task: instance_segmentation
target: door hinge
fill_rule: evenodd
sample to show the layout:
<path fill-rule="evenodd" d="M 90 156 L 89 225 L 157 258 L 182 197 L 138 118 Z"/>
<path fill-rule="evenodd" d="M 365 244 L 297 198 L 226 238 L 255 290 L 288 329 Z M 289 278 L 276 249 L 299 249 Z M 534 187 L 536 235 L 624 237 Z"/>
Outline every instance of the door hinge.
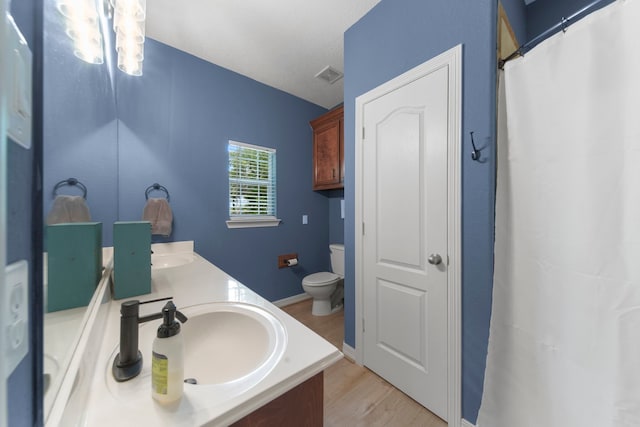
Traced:
<path fill-rule="evenodd" d="M 363 317 L 362 322 L 362 331 L 364 334 L 365 330 L 365 320 Z"/>
<path fill-rule="evenodd" d="M 366 223 L 362 222 L 362 235 L 366 234 L 365 233 L 365 224 Z"/>
<path fill-rule="evenodd" d="M 364 141 L 365 137 L 365 129 L 363 126 L 362 131 L 362 138 Z"/>

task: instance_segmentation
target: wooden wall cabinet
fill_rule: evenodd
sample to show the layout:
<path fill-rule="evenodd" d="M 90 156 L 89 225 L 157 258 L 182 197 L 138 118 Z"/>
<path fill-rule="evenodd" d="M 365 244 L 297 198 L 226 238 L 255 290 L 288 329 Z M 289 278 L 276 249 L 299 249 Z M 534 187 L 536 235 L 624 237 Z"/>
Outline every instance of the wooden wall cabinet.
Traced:
<path fill-rule="evenodd" d="M 344 146 L 343 137 L 344 133 L 343 124 L 343 107 L 341 106 L 311 121 L 310 123 L 313 129 L 313 190 L 323 190 L 344 188 Z"/>

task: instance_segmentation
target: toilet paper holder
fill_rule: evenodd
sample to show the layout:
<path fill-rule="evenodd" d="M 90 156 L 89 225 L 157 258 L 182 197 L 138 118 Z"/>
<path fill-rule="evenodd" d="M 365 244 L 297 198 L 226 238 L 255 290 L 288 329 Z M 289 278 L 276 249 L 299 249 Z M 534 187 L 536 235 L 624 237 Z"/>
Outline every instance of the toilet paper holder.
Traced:
<path fill-rule="evenodd" d="M 285 268 L 294 266 L 298 264 L 299 263 L 298 258 L 298 254 L 296 253 L 291 253 L 289 254 L 279 255 L 278 258 L 278 268 Z"/>

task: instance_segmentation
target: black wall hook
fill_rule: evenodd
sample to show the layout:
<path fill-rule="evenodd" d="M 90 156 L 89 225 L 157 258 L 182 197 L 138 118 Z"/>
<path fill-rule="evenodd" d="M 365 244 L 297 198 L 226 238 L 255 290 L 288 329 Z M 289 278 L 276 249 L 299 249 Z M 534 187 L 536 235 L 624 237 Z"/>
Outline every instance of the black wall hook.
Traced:
<path fill-rule="evenodd" d="M 477 161 L 479 161 L 480 157 L 480 151 L 476 148 L 473 135 L 475 133 L 472 131 L 470 132 L 472 147 L 473 147 L 473 151 L 471 152 L 471 156 L 472 160 Z"/>

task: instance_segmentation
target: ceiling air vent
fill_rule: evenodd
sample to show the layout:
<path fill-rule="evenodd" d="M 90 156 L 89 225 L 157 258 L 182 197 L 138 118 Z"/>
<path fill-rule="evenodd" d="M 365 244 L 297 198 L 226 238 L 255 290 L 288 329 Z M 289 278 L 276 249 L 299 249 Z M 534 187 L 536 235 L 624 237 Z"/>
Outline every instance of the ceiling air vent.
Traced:
<path fill-rule="evenodd" d="M 343 77 L 343 73 L 335 69 L 330 66 L 327 66 L 318 73 L 315 77 L 327 82 L 327 83 L 332 84 L 339 80 Z"/>

